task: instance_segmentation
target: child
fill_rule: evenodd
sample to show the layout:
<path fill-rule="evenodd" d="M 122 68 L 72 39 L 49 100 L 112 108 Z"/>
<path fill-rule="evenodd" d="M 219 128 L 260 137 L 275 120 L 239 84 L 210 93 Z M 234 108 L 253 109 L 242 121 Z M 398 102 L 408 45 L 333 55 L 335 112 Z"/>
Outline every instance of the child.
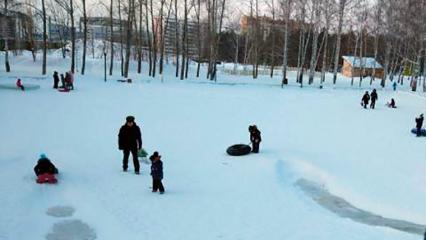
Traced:
<path fill-rule="evenodd" d="M 16 84 L 17 88 L 20 88 L 23 92 L 25 89 L 21 81 L 22 80 L 18 78 Z"/>
<path fill-rule="evenodd" d="M 54 174 L 58 174 L 58 170 L 51 161 L 47 158 L 45 154 L 41 154 L 36 166 L 34 167 L 34 171 L 38 178 L 37 179 L 37 183 L 46 183 L 44 182 L 52 183 L 56 183 L 57 181 L 54 175 Z"/>
<path fill-rule="evenodd" d="M 392 97 L 390 104 L 389 101 L 386 105 L 390 108 L 396 108 L 396 104 L 394 99 Z"/>
<path fill-rule="evenodd" d="M 157 192 L 158 189 L 160 192 L 160 194 L 163 194 L 165 190 L 164 191 L 164 187 L 162 183 L 163 175 L 163 164 L 161 160 L 161 156 L 158 152 L 154 152 L 152 156 L 150 156 L 150 159 L 152 163 L 151 168 L 151 174 L 153 181 L 152 192 Z"/>

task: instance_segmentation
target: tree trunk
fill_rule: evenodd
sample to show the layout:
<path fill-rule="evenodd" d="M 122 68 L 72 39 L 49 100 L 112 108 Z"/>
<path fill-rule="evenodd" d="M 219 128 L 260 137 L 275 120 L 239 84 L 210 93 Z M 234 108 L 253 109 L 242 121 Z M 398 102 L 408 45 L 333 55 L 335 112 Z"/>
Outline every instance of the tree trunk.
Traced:
<path fill-rule="evenodd" d="M 152 46 L 153 54 L 152 52 L 153 59 L 152 64 L 152 77 L 155 77 L 156 73 L 157 55 L 157 34 L 157 29 L 155 29 L 153 7 L 153 0 L 150 0 L 150 7 L 152 32 L 153 37 L 151 38 L 153 39 Z M 160 0 L 162 1 L 164 0 Z M 160 24 L 162 24 L 161 22 Z"/>
<path fill-rule="evenodd" d="M 130 49 L 132 37 L 132 14 L 134 6 L 133 5 L 134 0 L 129 0 L 128 3 L 128 8 L 127 25 L 126 44 L 126 50 L 124 70 L 124 77 L 126 78 L 128 77 L 129 69 L 130 54 Z"/>
<path fill-rule="evenodd" d="M 47 71 L 47 21 L 45 4 L 45 0 L 42 0 L 42 6 L 43 24 L 43 52 L 42 75 L 46 75 Z"/>
<path fill-rule="evenodd" d="M 152 76 L 152 45 L 151 38 L 149 30 L 149 21 L 148 17 L 149 15 L 148 4 L 148 0 L 145 0 L 145 8 L 146 12 L 145 16 L 146 30 L 147 35 L 148 51 L 149 69 L 149 76 Z"/>
<path fill-rule="evenodd" d="M 343 22 L 344 12 L 347 0 L 339 0 L 339 15 L 338 20 L 339 18 L 337 32 L 336 48 L 334 60 L 333 82 L 333 84 L 336 84 L 337 78 L 337 72 L 339 64 L 340 53 L 341 43 L 341 35 Z"/>
<path fill-rule="evenodd" d="M 85 71 L 86 57 L 87 39 L 87 23 L 86 6 L 86 0 L 82 0 L 83 8 L 83 18 L 84 24 L 83 22 L 84 27 L 83 40 L 83 50 L 82 63 L 82 67 L 81 74 L 84 75 Z"/>
<path fill-rule="evenodd" d="M 282 82 L 286 81 L 287 77 L 287 73 L 288 55 L 289 29 L 289 25 L 291 10 L 292 0 L 287 0 L 286 3 L 287 3 L 285 15 L 285 20 L 284 39 L 283 59 L 283 77 Z"/>
<path fill-rule="evenodd" d="M 113 0 L 111 0 L 110 3 L 110 62 L 109 75 L 111 76 L 113 72 L 114 54 L 114 49 L 113 38 L 114 34 L 113 33 Z M 92 37 L 93 39 L 93 36 Z"/>
<path fill-rule="evenodd" d="M 71 58 L 71 72 L 74 73 L 75 71 L 75 49 L 76 46 L 75 41 L 75 31 L 74 16 L 74 12 L 73 1 L 75 0 L 70 0 L 70 8 L 71 26 L 71 39 L 72 43 Z"/>

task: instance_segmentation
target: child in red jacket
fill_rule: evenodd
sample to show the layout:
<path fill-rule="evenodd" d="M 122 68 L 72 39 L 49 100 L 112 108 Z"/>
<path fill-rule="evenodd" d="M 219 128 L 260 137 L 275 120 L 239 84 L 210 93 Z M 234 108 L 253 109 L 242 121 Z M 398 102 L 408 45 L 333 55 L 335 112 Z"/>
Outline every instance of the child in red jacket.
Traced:
<path fill-rule="evenodd" d="M 17 82 L 16 83 L 17 88 L 20 88 L 23 92 L 25 89 L 21 81 L 22 80 L 18 78 Z"/>

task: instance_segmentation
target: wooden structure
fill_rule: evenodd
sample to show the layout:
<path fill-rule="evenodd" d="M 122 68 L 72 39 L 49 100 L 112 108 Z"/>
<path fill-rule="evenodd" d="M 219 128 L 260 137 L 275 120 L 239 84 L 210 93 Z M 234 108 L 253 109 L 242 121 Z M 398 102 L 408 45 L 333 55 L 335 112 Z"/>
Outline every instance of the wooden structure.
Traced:
<path fill-rule="evenodd" d="M 342 74 L 347 77 L 372 76 L 374 72 L 374 77 L 382 79 L 384 76 L 384 69 L 382 65 L 376 61 L 376 59 L 369 57 L 364 57 L 362 58 L 350 56 L 343 56 L 343 63 Z"/>

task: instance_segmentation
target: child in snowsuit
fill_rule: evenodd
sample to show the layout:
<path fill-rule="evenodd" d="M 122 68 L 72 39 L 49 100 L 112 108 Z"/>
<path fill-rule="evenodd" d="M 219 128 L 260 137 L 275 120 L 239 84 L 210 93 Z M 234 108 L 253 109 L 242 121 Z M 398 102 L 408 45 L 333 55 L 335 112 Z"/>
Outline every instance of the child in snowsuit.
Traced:
<path fill-rule="evenodd" d="M 250 140 L 252 144 L 253 149 L 252 150 L 253 153 L 258 153 L 259 151 L 259 147 L 261 140 L 261 133 L 258 129 L 256 125 L 251 125 L 253 126 L 249 126 L 250 138 Z"/>
<path fill-rule="evenodd" d="M 417 129 L 416 133 L 417 137 L 420 137 L 421 136 L 421 132 L 424 119 L 423 114 L 422 114 L 419 116 L 420 117 L 415 119 L 416 123 L 416 131 Z"/>
<path fill-rule="evenodd" d="M 21 79 L 17 79 L 16 85 L 18 89 L 19 87 L 23 92 L 25 89 L 21 81 Z"/>
<path fill-rule="evenodd" d="M 36 166 L 34 167 L 34 171 L 37 177 L 38 177 L 37 182 L 40 183 L 47 182 L 54 183 L 57 181 L 55 177 L 54 178 L 54 174 L 58 174 L 58 170 L 51 161 L 47 158 L 45 154 L 41 154 Z"/>
<path fill-rule="evenodd" d="M 160 194 L 163 194 L 165 190 L 164 191 L 164 187 L 162 183 L 163 175 L 163 164 L 161 160 L 161 156 L 158 152 L 154 152 L 152 156 L 150 156 L 150 159 L 152 163 L 151 168 L 151 175 L 153 180 L 152 191 L 153 192 L 157 192 L 159 189 Z"/>
<path fill-rule="evenodd" d="M 362 102 L 361 105 L 366 109 L 368 105 L 370 99 L 370 95 L 369 95 L 368 91 L 366 91 L 362 98 Z"/>
<path fill-rule="evenodd" d="M 396 108 L 396 104 L 394 99 L 392 98 L 390 103 L 387 103 L 387 106 L 390 108 Z"/>
<path fill-rule="evenodd" d="M 55 70 L 53 76 L 54 84 L 53 88 L 56 89 L 58 88 L 59 78 L 58 72 L 56 71 Z"/>
<path fill-rule="evenodd" d="M 65 78 L 63 74 L 60 74 L 61 80 L 61 84 L 62 84 L 61 88 L 66 88 L 65 79 Z"/>
<path fill-rule="evenodd" d="M 378 95 L 376 91 L 376 89 L 373 89 L 372 93 L 371 94 L 371 101 L 370 108 L 373 109 L 375 108 L 375 104 L 377 99 L 378 99 Z"/>

